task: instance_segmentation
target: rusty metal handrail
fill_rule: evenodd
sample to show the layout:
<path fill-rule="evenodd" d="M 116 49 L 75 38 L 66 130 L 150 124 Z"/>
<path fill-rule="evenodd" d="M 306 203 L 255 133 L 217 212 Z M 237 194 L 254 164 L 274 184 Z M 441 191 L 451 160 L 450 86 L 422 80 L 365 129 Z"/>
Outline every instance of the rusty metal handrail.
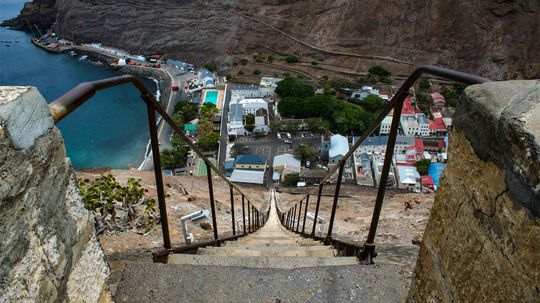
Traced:
<path fill-rule="evenodd" d="M 146 103 L 149 123 L 151 144 L 153 156 L 154 172 L 155 176 L 164 245 L 168 251 L 172 248 L 169 231 L 160 158 L 155 111 L 159 113 L 164 121 L 171 126 L 174 132 L 178 134 L 185 143 L 204 161 L 207 168 L 207 172 L 214 238 L 215 243 L 221 243 L 218 232 L 215 208 L 215 203 L 213 195 L 212 170 L 224 181 L 229 185 L 231 197 L 231 207 L 234 207 L 234 198 L 233 194 L 234 190 L 240 193 L 242 197 L 243 209 L 245 212 L 245 207 L 244 203 L 247 197 L 247 202 L 248 206 L 247 211 L 250 218 L 247 223 L 248 229 L 245 228 L 246 224 L 245 215 L 243 220 L 244 228 L 244 235 L 246 232 L 252 232 L 260 228 L 267 220 L 261 214 L 241 188 L 227 179 L 223 173 L 215 166 L 183 132 L 157 101 L 152 93 L 148 90 L 144 84 L 135 77 L 130 75 L 125 75 L 96 81 L 82 83 L 77 86 L 49 104 L 53 119 L 56 124 L 94 96 L 96 92 L 102 90 L 125 84 L 132 84 L 140 91 L 142 100 Z M 236 236 L 234 211 L 233 209 L 232 220 L 233 236 Z"/>
<path fill-rule="evenodd" d="M 338 171 L 338 176 L 335 191 L 328 231 L 325 240 L 326 243 L 332 243 L 332 232 L 342 179 L 343 172 L 346 162 L 360 146 L 379 126 L 385 117 L 393 110 L 394 110 L 388 142 L 386 150 L 384 163 L 369 231 L 367 238 L 362 249 L 357 256 L 364 262 L 371 263 L 376 255 L 374 242 L 376 231 L 383 202 L 395 145 L 403 105 L 411 87 L 424 74 L 428 74 L 451 80 L 468 84 L 478 84 L 489 82 L 489 79 L 470 74 L 439 67 L 428 65 L 424 65 L 418 67 L 405 81 L 396 93 L 370 126 L 337 164 L 329 170 L 318 186 L 317 200 L 314 217 L 317 218 L 319 212 L 322 189 L 325 183 L 329 182 L 331 177 Z M 305 234 L 305 221 L 310 196 L 316 194 L 314 189 L 308 192 L 305 196 L 285 211 L 278 210 L 280 220 L 285 227 L 293 231 L 312 238 L 317 238 L 315 235 L 317 220 L 314 219 L 311 234 Z M 302 230 L 299 232 L 299 224 L 303 201 L 306 201 Z M 298 220 L 296 228 L 291 224 Z M 296 211 L 297 205 L 300 205 L 297 216 Z"/>

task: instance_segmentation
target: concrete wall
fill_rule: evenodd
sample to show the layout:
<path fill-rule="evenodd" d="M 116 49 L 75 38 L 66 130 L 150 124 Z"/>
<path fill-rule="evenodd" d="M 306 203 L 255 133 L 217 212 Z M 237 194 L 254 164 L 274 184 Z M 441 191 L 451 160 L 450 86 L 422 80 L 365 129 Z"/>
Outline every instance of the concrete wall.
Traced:
<path fill-rule="evenodd" d="M 540 81 L 510 81 L 490 83 L 468 87 L 461 99 L 455 117 L 454 129 L 450 139 L 449 158 L 421 246 L 408 301 L 413 302 L 540 302 L 540 89 Z"/>
<path fill-rule="evenodd" d="M 93 218 L 83 205 L 71 164 L 66 158 L 64 143 L 59 131 L 54 125 L 50 112 L 44 99 L 34 87 L 0 87 L 0 302 L 50 302 L 55 301 L 78 302 L 95 302 L 109 300 L 105 282 L 109 270 L 103 258 L 103 253 L 95 235 Z"/>

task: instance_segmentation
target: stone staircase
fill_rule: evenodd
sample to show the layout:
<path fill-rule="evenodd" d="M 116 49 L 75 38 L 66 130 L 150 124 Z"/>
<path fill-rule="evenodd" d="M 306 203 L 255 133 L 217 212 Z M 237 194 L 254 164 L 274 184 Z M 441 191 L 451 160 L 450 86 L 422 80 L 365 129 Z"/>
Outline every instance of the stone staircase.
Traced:
<path fill-rule="evenodd" d="M 405 299 L 409 281 L 401 274 L 399 264 L 360 265 L 357 257 L 335 257 L 334 248 L 317 241 L 304 238 L 285 229 L 279 222 L 275 204 L 275 195 L 272 191 L 272 200 L 269 218 L 266 224 L 256 232 L 235 241 L 231 241 L 219 247 L 198 248 L 197 254 L 173 254 L 168 256 L 167 264 L 150 263 L 139 263 L 129 264 L 124 271 L 115 296 L 116 302 L 309 302 L 332 302 L 355 301 L 378 302 L 400 302 Z"/>

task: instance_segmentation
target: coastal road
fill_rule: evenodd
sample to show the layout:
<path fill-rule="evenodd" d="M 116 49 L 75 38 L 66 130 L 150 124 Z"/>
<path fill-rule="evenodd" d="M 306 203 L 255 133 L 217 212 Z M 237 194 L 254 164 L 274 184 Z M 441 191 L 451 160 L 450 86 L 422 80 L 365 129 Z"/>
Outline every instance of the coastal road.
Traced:
<path fill-rule="evenodd" d="M 171 79 L 171 83 L 175 83 L 179 85 L 180 89 L 177 91 L 171 91 L 171 93 L 167 104 L 166 111 L 171 117 L 174 113 L 174 109 L 177 102 L 184 99 L 186 97 L 183 88 L 184 84 L 192 75 L 188 73 L 183 74 L 184 71 L 168 65 L 164 64 L 162 66 L 162 70 L 168 74 Z M 158 129 L 158 140 L 160 144 L 160 150 L 172 147 L 170 140 L 173 131 L 170 125 L 166 123 L 162 120 L 159 124 Z M 140 169 L 144 171 L 149 171 L 153 170 L 153 156 L 150 151 L 150 155 L 145 160 L 141 166 Z"/>
<path fill-rule="evenodd" d="M 232 86 L 231 82 L 226 84 L 225 97 L 224 104 L 222 110 L 221 122 L 220 131 L 220 138 L 218 156 L 218 168 L 222 170 L 224 169 L 224 164 L 226 157 L 226 153 L 228 138 L 227 124 L 228 120 L 229 106 L 231 98 L 231 90 Z"/>

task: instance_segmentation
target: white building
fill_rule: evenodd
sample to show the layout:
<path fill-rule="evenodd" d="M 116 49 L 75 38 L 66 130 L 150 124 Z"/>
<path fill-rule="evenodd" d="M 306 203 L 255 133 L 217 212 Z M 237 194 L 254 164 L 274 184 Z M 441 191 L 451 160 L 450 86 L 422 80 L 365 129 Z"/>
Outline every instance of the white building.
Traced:
<path fill-rule="evenodd" d="M 245 116 L 249 114 L 256 114 L 256 111 L 262 108 L 268 111 L 268 103 L 263 99 L 258 98 L 256 99 L 247 99 L 247 98 L 238 102 L 242 107 L 243 111 L 243 115 Z"/>
<path fill-rule="evenodd" d="M 405 115 L 401 117 L 401 123 L 402 129 L 404 134 L 408 136 L 423 136 L 425 137 L 430 135 L 429 123 L 427 118 L 425 114 L 421 113 L 422 114 L 409 115 Z"/>
<path fill-rule="evenodd" d="M 282 78 L 264 77 L 262 77 L 260 82 L 260 86 L 263 87 L 271 87 L 276 88 L 278 83 L 279 82 L 283 80 Z"/>
<path fill-rule="evenodd" d="M 374 136 L 366 138 L 366 139 L 355 152 L 356 154 L 365 153 L 385 153 L 388 140 L 389 136 Z M 405 154 L 409 146 L 415 146 L 415 138 L 410 136 L 396 136 L 396 143 L 394 149 L 394 154 Z M 353 137 L 353 144 L 355 144 L 360 137 Z"/>
<path fill-rule="evenodd" d="M 381 123 L 380 130 L 380 134 L 383 135 L 388 135 L 390 132 L 393 116 L 386 116 Z"/>
<path fill-rule="evenodd" d="M 341 135 L 337 134 L 330 137 L 330 146 L 328 154 L 329 165 L 334 165 L 338 163 L 345 155 L 349 150 L 349 148 L 348 139 Z"/>
<path fill-rule="evenodd" d="M 414 166 L 397 166 L 396 169 L 398 173 L 398 184 L 399 188 L 403 189 L 407 189 L 413 191 L 420 191 L 420 176 L 417 170 Z"/>
<path fill-rule="evenodd" d="M 372 168 L 374 175 L 375 186 L 379 185 L 384 165 L 385 154 L 383 153 L 373 153 L 372 155 L 371 153 Z M 388 175 L 387 186 L 390 187 L 396 187 L 396 182 L 392 167 L 395 165 L 391 162 L 391 168 Z"/>
<path fill-rule="evenodd" d="M 264 177 L 265 171 L 250 170 L 234 169 L 232 173 L 230 178 L 229 178 L 231 182 L 238 183 L 260 184 L 264 184 Z"/>

